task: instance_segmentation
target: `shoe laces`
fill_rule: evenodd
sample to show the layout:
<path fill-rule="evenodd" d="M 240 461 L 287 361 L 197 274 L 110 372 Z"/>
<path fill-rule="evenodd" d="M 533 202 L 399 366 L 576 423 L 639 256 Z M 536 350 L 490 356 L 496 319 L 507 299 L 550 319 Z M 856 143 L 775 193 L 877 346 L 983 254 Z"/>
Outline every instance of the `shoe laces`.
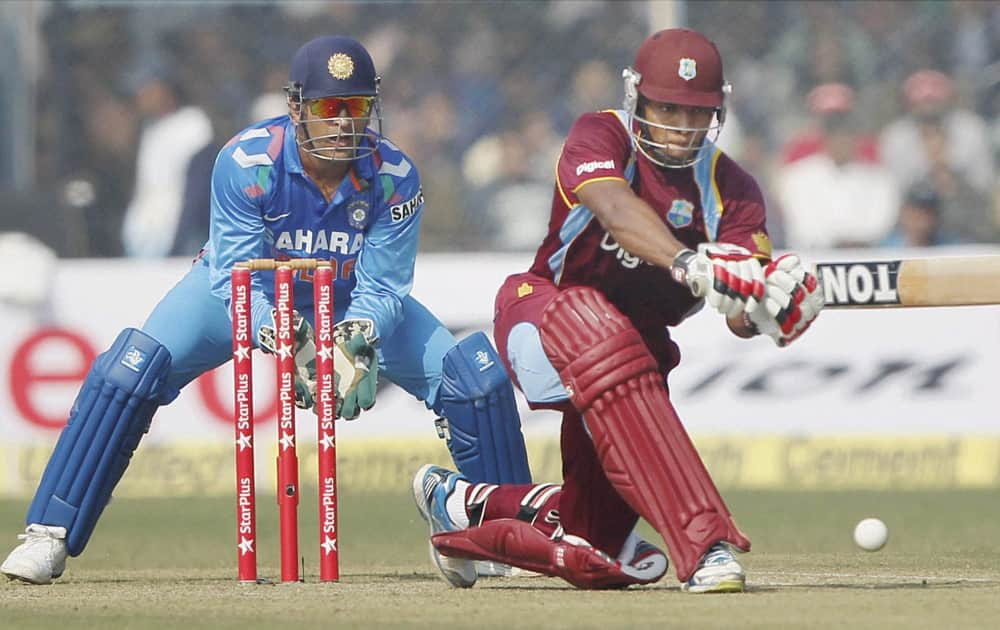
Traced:
<path fill-rule="evenodd" d="M 48 528 L 33 525 L 29 525 L 23 533 L 17 535 L 18 540 L 21 540 L 30 545 L 55 541 L 59 540 L 59 537 L 54 535 Z"/>
<path fill-rule="evenodd" d="M 424 480 L 424 491 L 427 499 L 428 515 L 436 532 L 452 531 L 457 528 L 451 524 L 452 519 L 448 511 L 447 501 L 450 494 L 448 473 L 440 470 L 433 470 Z"/>
<path fill-rule="evenodd" d="M 706 566 L 721 565 L 734 560 L 734 557 L 728 546 L 720 542 L 712 546 L 706 554 L 702 562 L 702 566 Z"/>
<path fill-rule="evenodd" d="M 33 532 L 31 533 L 25 533 L 17 535 L 18 540 L 21 540 L 26 546 L 33 547 L 49 543 L 52 539 L 49 535 Z"/>

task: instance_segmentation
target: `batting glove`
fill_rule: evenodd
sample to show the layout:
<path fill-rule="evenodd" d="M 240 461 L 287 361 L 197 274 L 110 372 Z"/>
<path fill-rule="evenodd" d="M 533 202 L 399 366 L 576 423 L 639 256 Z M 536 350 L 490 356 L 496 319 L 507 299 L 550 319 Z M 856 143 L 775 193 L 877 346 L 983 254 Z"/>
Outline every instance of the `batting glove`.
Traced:
<path fill-rule="evenodd" d="M 764 270 L 766 287 L 766 296 L 763 301 L 763 307 L 749 314 L 749 320 L 761 333 L 769 335 L 779 347 L 786 346 L 804 333 L 818 316 L 825 304 L 822 289 L 816 276 L 806 270 L 798 256 L 791 254 L 785 254 L 767 265 Z"/>
<path fill-rule="evenodd" d="M 747 249 L 736 245 L 724 243 L 701 243 L 696 252 L 688 249 L 682 251 L 675 256 L 671 270 L 674 280 L 689 287 L 694 296 L 705 298 L 708 304 L 727 317 L 737 316 L 742 312 L 751 313 L 757 310 L 765 293 L 764 273 L 760 264 Z"/>

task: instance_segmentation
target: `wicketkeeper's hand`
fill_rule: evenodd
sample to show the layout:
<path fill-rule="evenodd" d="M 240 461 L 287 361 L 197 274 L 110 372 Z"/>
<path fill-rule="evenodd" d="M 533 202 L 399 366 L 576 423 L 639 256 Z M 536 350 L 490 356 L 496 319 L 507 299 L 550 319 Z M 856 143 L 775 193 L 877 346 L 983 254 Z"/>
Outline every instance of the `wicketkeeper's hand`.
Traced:
<path fill-rule="evenodd" d="M 373 321 L 366 319 L 351 319 L 342 321 L 334 326 L 333 334 L 334 346 L 335 388 L 337 393 L 336 416 L 349 420 L 357 418 L 362 410 L 368 410 L 374 405 L 377 387 L 378 369 L 378 360 L 376 352 L 378 340 L 375 336 Z"/>
<path fill-rule="evenodd" d="M 817 317 L 825 304 L 822 289 L 816 276 L 806 270 L 797 255 L 785 254 L 767 265 L 764 270 L 766 287 L 766 295 L 763 301 L 763 307 L 749 314 L 749 319 L 761 333 L 769 335 L 779 347 L 786 346 L 803 334 Z"/>
<path fill-rule="evenodd" d="M 689 287 L 695 297 L 704 297 L 711 306 L 728 318 L 743 313 L 752 313 L 758 309 L 765 290 L 764 273 L 760 264 L 747 249 L 736 245 L 724 243 L 701 243 L 697 251 L 683 250 L 675 256 L 671 270 L 673 277 L 676 281 Z"/>
<path fill-rule="evenodd" d="M 313 327 L 298 312 L 293 310 L 292 315 L 292 326 L 293 334 L 296 372 L 295 377 L 295 402 L 298 407 L 304 409 L 313 409 L 315 402 L 316 385 L 317 375 L 315 361 L 316 354 Z M 278 354 L 276 339 L 276 309 L 272 309 L 272 325 L 262 325 L 258 332 L 259 347 L 265 352 L 272 354 Z"/>

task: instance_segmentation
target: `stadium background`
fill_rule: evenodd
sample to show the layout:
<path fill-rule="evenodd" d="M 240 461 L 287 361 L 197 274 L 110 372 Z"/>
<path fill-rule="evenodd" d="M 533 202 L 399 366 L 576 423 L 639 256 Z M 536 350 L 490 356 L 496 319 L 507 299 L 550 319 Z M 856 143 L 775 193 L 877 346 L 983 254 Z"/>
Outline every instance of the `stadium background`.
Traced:
<path fill-rule="evenodd" d="M 757 176 L 770 200 L 790 142 L 816 125 L 805 96 L 818 84 L 838 81 L 854 87 L 857 132 L 874 134 L 905 113 L 901 85 L 915 69 L 937 68 L 955 80 L 957 103 L 991 124 L 992 149 L 997 150 L 1000 9 L 988 2 L 605 2 L 149 3 L 80 1 L 0 3 L 0 57 L 17 61 L 0 67 L 0 233 L 31 235 L 2 241 L 9 271 L 0 294 L 0 327 L 12 343 L 0 366 L 0 497 L 30 496 L 88 362 L 125 325 L 137 325 L 182 273 L 204 239 L 207 219 L 196 202 L 179 213 L 169 250 L 158 256 L 127 254 L 121 228 L 139 185 L 198 191 L 217 148 L 248 122 L 281 109 L 287 61 L 300 43 L 319 33 L 352 33 L 369 46 L 383 79 L 385 130 L 419 165 L 427 200 L 415 291 L 459 334 L 489 328 L 493 293 L 505 274 L 525 268 L 547 218 L 553 165 L 563 135 L 577 114 L 620 104 L 620 74 L 645 34 L 681 22 L 703 31 L 719 43 L 734 90 L 723 146 Z M 1000 483 L 1000 430 L 991 389 L 999 367 L 1000 317 L 996 308 L 829 314 L 797 345 L 779 354 L 764 338 L 742 344 L 717 333 L 718 321 L 703 313 L 678 332 L 686 358 L 672 384 L 677 406 L 722 487 L 796 489 L 997 487 Z M 118 494 L 129 496 L 227 494 L 232 488 L 231 430 L 226 423 L 229 369 L 224 366 L 159 413 Z M 406 487 L 413 470 L 427 460 L 448 461 L 444 447 L 434 436 L 429 412 L 394 388 L 384 387 L 373 413 L 340 428 L 341 484 L 358 491 Z M 135 182 L 139 151 L 172 155 L 170 147 L 143 146 L 143 131 L 164 102 L 166 89 L 211 120 L 211 138 L 181 171 L 164 159 L 163 182 Z M 940 249 L 809 250 L 808 260 L 997 252 L 995 196 L 984 197 L 969 216 L 970 232 L 983 235 Z M 558 479 L 557 420 L 547 414 L 525 413 L 524 422 L 536 476 Z M 259 488 L 267 490 L 274 422 L 265 414 L 272 388 L 259 376 Z M 772 202 L 771 230 L 778 248 L 786 247 L 780 207 Z M 301 414 L 301 444 L 308 445 L 313 416 Z M 312 479 L 307 456 L 302 479 Z"/>

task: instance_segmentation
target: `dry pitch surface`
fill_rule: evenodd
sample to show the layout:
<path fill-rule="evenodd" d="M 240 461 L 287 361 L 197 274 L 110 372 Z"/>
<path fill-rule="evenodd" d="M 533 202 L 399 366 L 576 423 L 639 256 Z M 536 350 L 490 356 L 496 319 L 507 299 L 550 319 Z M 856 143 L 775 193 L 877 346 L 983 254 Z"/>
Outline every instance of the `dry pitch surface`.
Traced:
<path fill-rule="evenodd" d="M 406 495 L 343 495 L 341 508 L 342 582 L 318 585 L 315 570 L 315 509 L 303 504 L 301 524 L 306 584 L 245 586 L 236 583 L 232 499 L 123 500 L 112 503 L 84 557 L 72 561 L 63 580 L 43 588 L 5 582 L 0 585 L 0 628 L 237 628 L 318 627 L 551 628 L 688 627 L 711 628 L 986 628 L 1000 618 L 1000 545 L 995 538 L 1000 522 L 1000 492 L 976 492 L 826 493 L 726 492 L 740 525 L 754 539 L 754 552 L 743 557 L 748 573 L 748 592 L 740 595 L 694 596 L 680 592 L 672 573 L 658 585 L 619 592 L 582 592 L 549 578 L 489 579 L 466 591 L 451 590 L 438 578 L 426 557 L 426 529 Z M 890 544 L 878 554 L 855 550 L 850 536 L 854 522 L 867 515 L 881 516 L 890 526 Z M 277 550 L 273 503 L 259 500 L 262 575 L 276 576 Z M 0 502 L 0 525 L 12 546 L 25 506 L 23 502 Z"/>

